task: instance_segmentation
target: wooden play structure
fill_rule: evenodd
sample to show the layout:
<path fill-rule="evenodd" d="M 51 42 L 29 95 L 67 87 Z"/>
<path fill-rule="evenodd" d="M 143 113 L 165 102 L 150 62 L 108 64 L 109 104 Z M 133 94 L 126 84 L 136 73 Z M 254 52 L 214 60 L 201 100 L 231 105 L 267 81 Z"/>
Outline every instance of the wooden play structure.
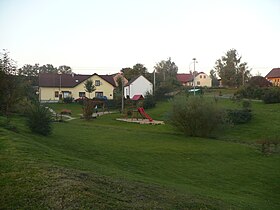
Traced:
<path fill-rule="evenodd" d="M 129 119 L 132 121 L 138 121 L 141 117 L 142 122 L 144 122 L 143 120 L 149 121 L 147 122 L 152 122 L 154 121 L 145 111 L 143 107 L 143 103 L 144 97 L 141 95 L 133 95 L 135 96 L 131 99 L 127 100 L 126 104 L 127 103 L 125 111 L 125 118 L 126 120 Z"/>

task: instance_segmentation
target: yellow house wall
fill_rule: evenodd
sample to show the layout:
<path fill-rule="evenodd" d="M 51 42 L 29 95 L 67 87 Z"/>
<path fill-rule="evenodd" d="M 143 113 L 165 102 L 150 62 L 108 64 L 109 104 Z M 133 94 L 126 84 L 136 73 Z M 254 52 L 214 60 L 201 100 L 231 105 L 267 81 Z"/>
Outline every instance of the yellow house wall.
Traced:
<path fill-rule="evenodd" d="M 90 93 L 90 98 L 91 98 L 95 97 L 95 93 L 98 92 L 103 92 L 103 96 L 105 96 L 109 99 L 113 99 L 113 92 L 114 88 L 111 84 L 104 80 L 100 77 L 97 75 L 93 75 L 93 76 L 88 79 L 90 79 L 92 80 L 94 85 L 96 80 L 100 80 L 100 86 L 95 86 L 96 90 L 94 92 Z M 72 93 L 72 97 L 75 99 L 79 97 L 79 92 L 86 92 L 86 96 L 87 98 L 89 94 L 85 91 L 84 84 L 87 81 L 84 81 L 84 82 L 74 87 Z"/>
<path fill-rule="evenodd" d="M 68 91 L 72 93 L 72 97 L 75 99 L 79 98 L 79 92 L 86 92 L 86 96 L 88 97 L 89 96 L 87 92 L 85 90 L 84 86 L 85 80 L 84 82 L 79 84 L 73 88 L 63 88 L 59 89 L 59 87 L 40 87 L 39 92 L 40 100 L 43 101 L 58 101 L 59 99 L 59 97 L 55 97 L 55 91 Z M 100 80 L 100 86 L 95 86 L 96 90 L 90 94 L 90 98 L 96 97 L 95 96 L 95 92 L 103 92 L 103 96 L 105 96 L 109 99 L 113 99 L 113 92 L 114 88 L 111 84 L 104 80 L 100 77 L 96 75 L 93 76 L 89 78 L 93 80 L 93 84 L 95 85 L 95 81 L 98 80 Z"/>
<path fill-rule="evenodd" d="M 280 77 L 278 78 L 271 78 L 267 79 L 274 85 L 272 86 L 280 86 Z"/>
<path fill-rule="evenodd" d="M 69 91 L 73 93 L 73 88 L 62 88 L 59 90 L 59 87 L 40 87 L 39 92 L 40 96 L 40 100 L 43 101 L 58 101 L 59 99 L 59 97 L 55 97 L 55 91 L 61 91 L 61 92 L 64 91 Z"/>
<path fill-rule="evenodd" d="M 200 74 L 196 76 L 195 79 L 195 85 L 197 86 L 206 87 L 204 86 L 211 87 L 212 85 L 212 80 L 208 75 L 204 74 Z M 201 84 L 197 84 L 198 80 L 200 83 Z M 202 76 L 202 78 L 199 77 Z M 206 78 L 203 77 L 205 76 Z"/>

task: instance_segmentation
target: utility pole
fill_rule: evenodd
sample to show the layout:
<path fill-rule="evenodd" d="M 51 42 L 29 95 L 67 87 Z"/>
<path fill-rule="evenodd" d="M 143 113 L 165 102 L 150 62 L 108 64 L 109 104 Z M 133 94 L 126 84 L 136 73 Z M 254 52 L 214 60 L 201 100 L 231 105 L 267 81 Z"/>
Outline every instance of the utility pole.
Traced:
<path fill-rule="evenodd" d="M 124 83 L 123 74 L 121 78 L 122 78 L 122 95 L 121 93 L 122 97 L 122 103 L 121 112 L 124 113 Z"/>
<path fill-rule="evenodd" d="M 196 58 L 193 58 L 194 67 L 193 76 L 193 87 L 194 97 L 195 95 L 195 68 Z"/>
<path fill-rule="evenodd" d="M 154 97 L 155 95 L 156 81 L 155 74 L 156 76 L 155 71 L 155 70 L 154 68 L 153 77 L 154 75 L 153 79 L 154 87 L 153 86 Z"/>

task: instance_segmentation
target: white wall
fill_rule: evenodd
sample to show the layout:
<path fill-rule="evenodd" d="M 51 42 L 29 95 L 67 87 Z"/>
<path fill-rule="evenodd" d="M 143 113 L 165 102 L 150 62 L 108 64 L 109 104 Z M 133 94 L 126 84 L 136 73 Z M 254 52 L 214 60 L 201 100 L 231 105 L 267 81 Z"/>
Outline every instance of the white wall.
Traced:
<path fill-rule="evenodd" d="M 151 93 L 152 95 L 153 91 L 153 87 L 152 83 L 148 81 L 145 77 L 141 76 L 140 76 L 128 86 L 124 87 L 124 93 L 125 99 L 128 94 L 131 99 L 134 95 L 141 95 L 145 96 L 147 92 Z"/>

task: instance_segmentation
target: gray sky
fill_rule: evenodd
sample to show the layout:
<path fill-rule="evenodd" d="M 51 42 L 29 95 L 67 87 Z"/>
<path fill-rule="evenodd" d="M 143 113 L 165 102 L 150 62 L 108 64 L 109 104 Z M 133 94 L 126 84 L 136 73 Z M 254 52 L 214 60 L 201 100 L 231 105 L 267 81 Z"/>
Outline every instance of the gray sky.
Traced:
<path fill-rule="evenodd" d="M 228 49 L 235 48 L 242 57 L 242 61 L 246 61 L 254 74 L 261 73 L 264 77 L 272 68 L 280 67 L 280 0 L 175 0 L 0 0 L 0 48 L 9 50 L 11 58 L 17 61 L 19 67 L 25 64 L 38 64 L 70 65 L 75 73 L 88 74 L 94 73 L 103 74 L 115 73 L 125 67 L 131 67 L 137 63 L 143 63 L 151 73 L 156 63 L 171 57 L 178 67 L 181 74 L 193 69 L 191 63 L 194 57 L 198 59 L 197 70 L 208 73 L 215 66 L 215 61 L 223 56 Z"/>

